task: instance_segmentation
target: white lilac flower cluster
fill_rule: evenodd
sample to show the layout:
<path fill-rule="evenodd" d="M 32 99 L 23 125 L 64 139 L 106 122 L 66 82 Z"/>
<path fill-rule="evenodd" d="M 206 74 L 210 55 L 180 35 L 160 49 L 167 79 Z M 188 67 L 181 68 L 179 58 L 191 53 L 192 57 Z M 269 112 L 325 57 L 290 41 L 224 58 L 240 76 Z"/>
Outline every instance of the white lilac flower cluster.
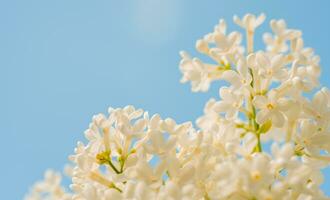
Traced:
<path fill-rule="evenodd" d="M 314 54 L 312 49 L 304 47 L 301 31 L 287 28 L 284 20 L 271 20 L 270 25 L 273 33 L 264 33 L 265 51 L 254 51 L 254 35 L 256 28 L 262 24 L 265 19 L 265 15 L 256 16 L 248 14 L 242 18 L 234 16 L 234 22 L 246 31 L 246 47 L 241 44 L 243 37 L 239 32 L 228 32 L 225 21 L 221 19 L 212 32 L 196 42 L 196 50 L 214 60 L 213 64 L 205 63 L 199 59 L 190 57 L 187 52 L 181 52 L 182 59 L 180 65 L 183 75 L 182 82 L 190 82 L 194 91 L 207 91 L 212 81 L 225 80 L 230 84 L 219 89 L 220 100 L 212 99 L 207 102 L 204 111 L 204 115 L 197 120 L 197 129 L 189 122 L 178 125 L 172 118 L 163 119 L 158 115 L 149 116 L 147 112 L 130 106 L 123 108 L 109 109 L 109 115 L 98 114 L 94 117 L 85 135 L 88 140 L 87 144 L 79 143 L 70 159 L 73 163 L 71 193 L 66 193 L 59 184 L 60 178 L 55 172 L 47 172 L 44 181 L 35 185 L 26 199 L 30 200 L 43 199 L 52 200 L 56 199 L 91 200 L 178 200 L 296 200 L 319 200 L 328 199 L 319 188 L 324 179 L 321 170 L 330 164 L 330 91 L 325 88 L 319 89 L 311 99 L 305 97 L 311 92 L 319 88 L 318 78 L 320 74 L 319 57 Z M 263 149 L 265 142 L 272 142 L 270 151 Z"/>

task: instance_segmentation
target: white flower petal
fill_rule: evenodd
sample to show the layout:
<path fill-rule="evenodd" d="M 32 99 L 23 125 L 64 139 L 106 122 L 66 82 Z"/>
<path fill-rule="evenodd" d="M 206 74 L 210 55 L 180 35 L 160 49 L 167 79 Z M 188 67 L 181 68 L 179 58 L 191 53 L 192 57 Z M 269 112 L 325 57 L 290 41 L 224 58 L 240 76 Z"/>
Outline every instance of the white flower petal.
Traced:
<path fill-rule="evenodd" d="M 269 101 L 268 100 L 265 96 L 258 95 L 254 97 L 253 101 L 253 105 L 257 108 L 259 109 L 264 108 L 266 107 Z"/>
<path fill-rule="evenodd" d="M 285 117 L 284 117 L 283 113 L 282 113 L 279 111 L 273 111 L 271 115 L 273 125 L 276 127 L 283 127 L 285 121 Z"/>
<path fill-rule="evenodd" d="M 271 113 L 267 110 L 261 110 L 257 113 L 256 118 L 256 122 L 259 124 L 264 124 L 270 117 Z"/>

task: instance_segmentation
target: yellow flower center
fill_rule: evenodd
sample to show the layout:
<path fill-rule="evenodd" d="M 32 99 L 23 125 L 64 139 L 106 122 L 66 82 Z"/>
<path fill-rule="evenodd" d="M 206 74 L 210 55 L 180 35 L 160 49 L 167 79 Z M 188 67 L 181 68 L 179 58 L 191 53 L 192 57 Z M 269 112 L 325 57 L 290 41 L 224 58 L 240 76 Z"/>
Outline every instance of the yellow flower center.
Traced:
<path fill-rule="evenodd" d="M 267 107 L 270 111 L 271 110 L 275 108 L 274 107 L 272 104 L 268 104 Z"/>
<path fill-rule="evenodd" d="M 261 177 L 262 177 L 260 172 L 256 170 L 257 171 L 253 171 L 251 174 L 252 179 L 255 181 L 257 181 L 261 179 Z"/>
<path fill-rule="evenodd" d="M 103 152 L 102 152 L 96 155 L 96 159 L 99 164 L 101 164 L 101 165 L 106 163 L 109 162 L 110 158 L 110 151 L 105 151 Z"/>
<path fill-rule="evenodd" d="M 273 72 L 270 68 L 268 71 L 267 69 L 267 75 L 269 75 L 269 76 L 273 74 Z"/>

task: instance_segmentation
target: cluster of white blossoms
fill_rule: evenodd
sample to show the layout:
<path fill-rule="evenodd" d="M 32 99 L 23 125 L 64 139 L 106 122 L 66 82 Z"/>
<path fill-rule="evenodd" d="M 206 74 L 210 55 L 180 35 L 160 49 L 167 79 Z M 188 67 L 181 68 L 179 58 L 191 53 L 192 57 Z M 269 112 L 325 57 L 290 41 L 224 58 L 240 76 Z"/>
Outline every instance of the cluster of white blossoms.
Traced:
<path fill-rule="evenodd" d="M 182 59 L 179 67 L 183 75 L 182 82 L 190 82 L 194 91 L 207 91 L 212 81 L 223 80 L 228 81 L 228 86 L 219 88 L 219 99 L 210 99 L 205 106 L 204 115 L 197 120 L 195 129 L 190 121 L 179 125 L 171 118 L 164 119 L 157 115 L 149 116 L 147 112 L 130 106 L 116 109 L 109 108 L 109 115 L 98 114 L 94 117 L 85 135 L 88 141 L 86 145 L 79 141 L 74 155 L 70 156 L 73 166 L 70 173 L 72 177 L 71 192 L 66 192 L 60 185 L 60 176 L 53 172 L 46 172 L 45 181 L 36 184 L 25 199 L 30 200 L 44 199 L 51 200 L 155 200 L 317 200 L 330 199 L 321 191 L 320 186 L 323 182 L 322 169 L 330 165 L 330 93 L 328 89 L 319 87 L 318 78 L 320 74 L 319 57 L 314 54 L 312 49 L 304 47 L 301 31 L 287 28 L 284 20 L 271 20 L 270 25 L 273 33 L 264 33 L 265 51 L 254 51 L 254 35 L 256 28 L 264 22 L 265 15 L 256 16 L 248 14 L 242 18 L 234 16 L 234 22 L 245 31 L 246 47 L 242 45 L 243 36 L 238 32 L 228 32 L 226 23 L 222 19 L 213 31 L 197 41 L 196 47 L 199 52 L 211 58 L 213 64 L 206 63 L 197 58 L 193 58 L 185 52 L 181 52 Z M 263 150 L 270 145 L 270 150 Z M 315 92 L 314 96 L 307 93 Z"/>

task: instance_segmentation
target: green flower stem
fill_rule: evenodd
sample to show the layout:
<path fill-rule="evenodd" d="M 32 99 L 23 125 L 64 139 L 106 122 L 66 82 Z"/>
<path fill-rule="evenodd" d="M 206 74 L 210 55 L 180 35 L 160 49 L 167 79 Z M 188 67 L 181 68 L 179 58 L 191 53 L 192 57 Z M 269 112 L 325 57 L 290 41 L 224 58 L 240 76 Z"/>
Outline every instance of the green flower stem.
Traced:
<path fill-rule="evenodd" d="M 252 117 L 251 122 L 252 120 L 252 126 L 254 130 L 255 135 L 256 133 L 257 141 L 257 146 L 255 147 L 255 151 L 258 152 L 262 152 L 262 148 L 260 136 L 261 134 L 259 130 L 260 128 L 259 124 L 256 121 L 256 110 L 255 108 L 251 103 L 252 107 Z"/>
<path fill-rule="evenodd" d="M 115 189 L 121 193 L 122 193 L 122 190 L 119 188 L 113 183 L 108 187 Z"/>
<path fill-rule="evenodd" d="M 252 126 L 253 131 L 255 134 L 257 138 L 257 144 L 255 148 L 255 152 L 262 152 L 262 147 L 261 143 L 260 134 L 261 134 L 259 130 L 260 128 L 259 124 L 256 121 L 256 109 L 253 104 L 252 102 L 254 97 L 252 93 L 249 101 L 251 108 L 251 115 L 247 118 L 249 118 L 249 125 Z M 254 74 L 252 69 L 250 67 L 249 71 L 252 77 L 251 87 L 254 88 L 255 85 L 254 80 Z"/>
<path fill-rule="evenodd" d="M 262 152 L 262 147 L 260 138 L 260 134 L 258 133 L 256 134 L 257 140 L 257 146 L 255 147 L 255 151 L 258 152 Z"/>
<path fill-rule="evenodd" d="M 108 163 L 113 170 L 118 174 L 123 173 L 119 171 L 114 165 L 110 159 L 109 158 Z"/>
<path fill-rule="evenodd" d="M 126 159 L 124 156 L 120 156 L 118 159 L 118 161 L 120 164 L 120 173 L 123 173 L 123 170 L 127 156 Z"/>

